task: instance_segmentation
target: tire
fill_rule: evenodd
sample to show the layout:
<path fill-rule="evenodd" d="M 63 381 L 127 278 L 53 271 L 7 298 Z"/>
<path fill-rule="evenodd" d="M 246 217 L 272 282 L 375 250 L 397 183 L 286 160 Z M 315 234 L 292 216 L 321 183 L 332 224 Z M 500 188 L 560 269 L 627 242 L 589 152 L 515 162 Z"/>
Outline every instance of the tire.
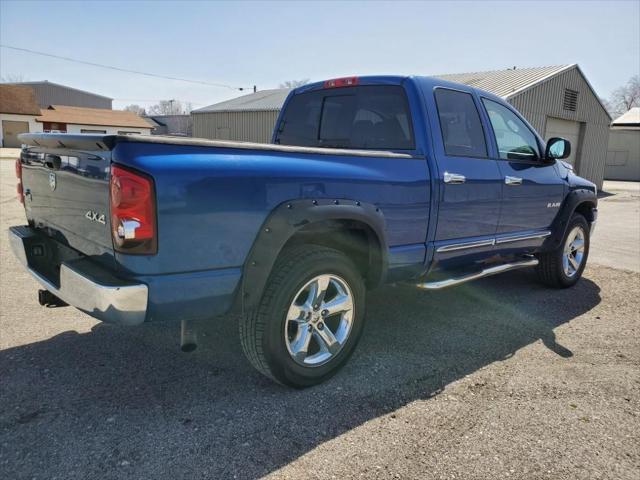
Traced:
<path fill-rule="evenodd" d="M 559 247 L 555 250 L 538 255 L 539 263 L 537 267 L 537 274 L 542 283 L 555 288 L 567 288 L 575 285 L 582 275 L 587 261 L 590 243 L 590 227 L 584 216 L 575 212 L 567 225 L 565 234 Z M 574 242 L 582 237 L 582 246 L 577 249 L 573 248 L 580 243 Z M 574 236 L 578 231 L 578 237 Z"/>
<path fill-rule="evenodd" d="M 360 272 L 351 260 L 342 252 L 326 247 L 311 245 L 302 245 L 286 250 L 277 261 L 268 280 L 261 301 L 256 309 L 243 315 L 240 321 L 240 337 L 244 353 L 252 365 L 264 375 L 282 384 L 298 388 L 303 388 L 318 384 L 333 376 L 346 362 L 355 349 L 362 332 L 365 316 L 365 285 Z M 325 295 L 318 294 L 326 284 Z"/>

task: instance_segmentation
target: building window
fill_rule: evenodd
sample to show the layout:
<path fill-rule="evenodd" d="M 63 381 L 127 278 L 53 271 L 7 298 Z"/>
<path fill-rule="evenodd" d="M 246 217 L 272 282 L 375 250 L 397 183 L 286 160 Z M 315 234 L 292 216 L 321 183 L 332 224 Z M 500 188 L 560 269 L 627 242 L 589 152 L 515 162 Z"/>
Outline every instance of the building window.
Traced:
<path fill-rule="evenodd" d="M 576 112 L 578 93 L 580 92 L 573 90 L 569 89 L 565 89 L 563 102 L 563 106 L 564 110 Z"/>
<path fill-rule="evenodd" d="M 117 132 L 118 135 L 138 134 L 142 134 L 141 133 L 140 131 L 126 131 L 122 130 Z"/>
<path fill-rule="evenodd" d="M 43 122 L 43 131 L 46 133 L 66 133 L 67 129 L 67 125 L 65 123 L 47 122 Z"/>
<path fill-rule="evenodd" d="M 81 133 L 86 134 L 106 134 L 106 130 L 87 129 L 81 129 Z"/>

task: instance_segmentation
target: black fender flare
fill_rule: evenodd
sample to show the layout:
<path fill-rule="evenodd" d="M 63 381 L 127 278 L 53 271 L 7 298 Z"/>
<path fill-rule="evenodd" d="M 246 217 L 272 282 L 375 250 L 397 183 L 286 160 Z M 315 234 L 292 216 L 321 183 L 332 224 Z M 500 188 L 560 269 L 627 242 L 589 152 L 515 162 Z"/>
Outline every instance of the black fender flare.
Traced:
<path fill-rule="evenodd" d="M 542 247 L 543 252 L 558 249 L 566 232 L 569 221 L 576 210 L 582 205 L 586 204 L 589 208 L 594 209 L 597 207 L 597 196 L 592 190 L 580 188 L 572 191 L 567 195 L 561 207 L 552 224 L 551 229 L 552 234 L 547 238 Z M 590 223 L 593 220 L 587 217 L 587 219 Z"/>
<path fill-rule="evenodd" d="M 354 200 L 304 199 L 284 202 L 272 210 L 262 225 L 244 263 L 240 285 L 236 292 L 232 310 L 244 312 L 257 306 L 262 296 L 266 283 L 278 256 L 287 242 L 300 230 L 315 223 L 330 221 L 356 221 L 369 227 L 378 244 L 379 258 L 375 260 L 380 271 L 376 272 L 377 284 L 381 283 L 386 275 L 388 262 L 384 215 L 376 205 Z"/>

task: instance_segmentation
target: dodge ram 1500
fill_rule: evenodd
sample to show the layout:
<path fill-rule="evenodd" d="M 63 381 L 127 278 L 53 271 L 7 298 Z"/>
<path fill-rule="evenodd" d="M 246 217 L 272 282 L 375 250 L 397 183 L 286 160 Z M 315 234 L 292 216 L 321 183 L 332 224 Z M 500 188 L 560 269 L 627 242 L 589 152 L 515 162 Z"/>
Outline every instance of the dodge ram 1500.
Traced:
<path fill-rule="evenodd" d="M 542 282 L 553 287 L 570 287 L 580 279 L 587 260 L 590 234 L 597 217 L 596 188 L 561 160 L 570 154 L 570 142 L 556 137 L 545 142 L 513 107 L 495 95 L 468 86 L 425 77 L 375 76 L 340 78 L 298 87 L 288 95 L 275 126 L 271 144 L 133 135 L 24 134 L 20 137 L 25 145 L 16 166 L 18 197 L 24 204 L 28 225 L 10 228 L 12 250 L 43 287 L 39 294 L 41 304 L 71 305 L 103 321 L 124 325 L 180 319 L 184 350 L 194 347 L 192 321 L 239 312 L 239 334 L 246 357 L 260 372 L 281 383 L 301 387 L 317 384 L 335 373 L 352 354 L 364 327 L 366 291 L 393 282 L 410 283 L 421 289 L 438 289 L 517 268 L 535 267 Z"/>

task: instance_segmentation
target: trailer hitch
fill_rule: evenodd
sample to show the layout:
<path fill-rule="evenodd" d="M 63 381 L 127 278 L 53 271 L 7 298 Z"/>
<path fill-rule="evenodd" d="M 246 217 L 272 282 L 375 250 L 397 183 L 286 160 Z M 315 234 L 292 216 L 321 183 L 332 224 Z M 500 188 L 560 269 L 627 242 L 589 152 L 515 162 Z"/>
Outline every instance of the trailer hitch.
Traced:
<path fill-rule="evenodd" d="M 47 290 L 39 289 L 38 292 L 38 301 L 41 306 L 52 307 L 61 307 L 68 306 L 68 304 L 58 297 L 54 295 L 54 294 Z"/>

